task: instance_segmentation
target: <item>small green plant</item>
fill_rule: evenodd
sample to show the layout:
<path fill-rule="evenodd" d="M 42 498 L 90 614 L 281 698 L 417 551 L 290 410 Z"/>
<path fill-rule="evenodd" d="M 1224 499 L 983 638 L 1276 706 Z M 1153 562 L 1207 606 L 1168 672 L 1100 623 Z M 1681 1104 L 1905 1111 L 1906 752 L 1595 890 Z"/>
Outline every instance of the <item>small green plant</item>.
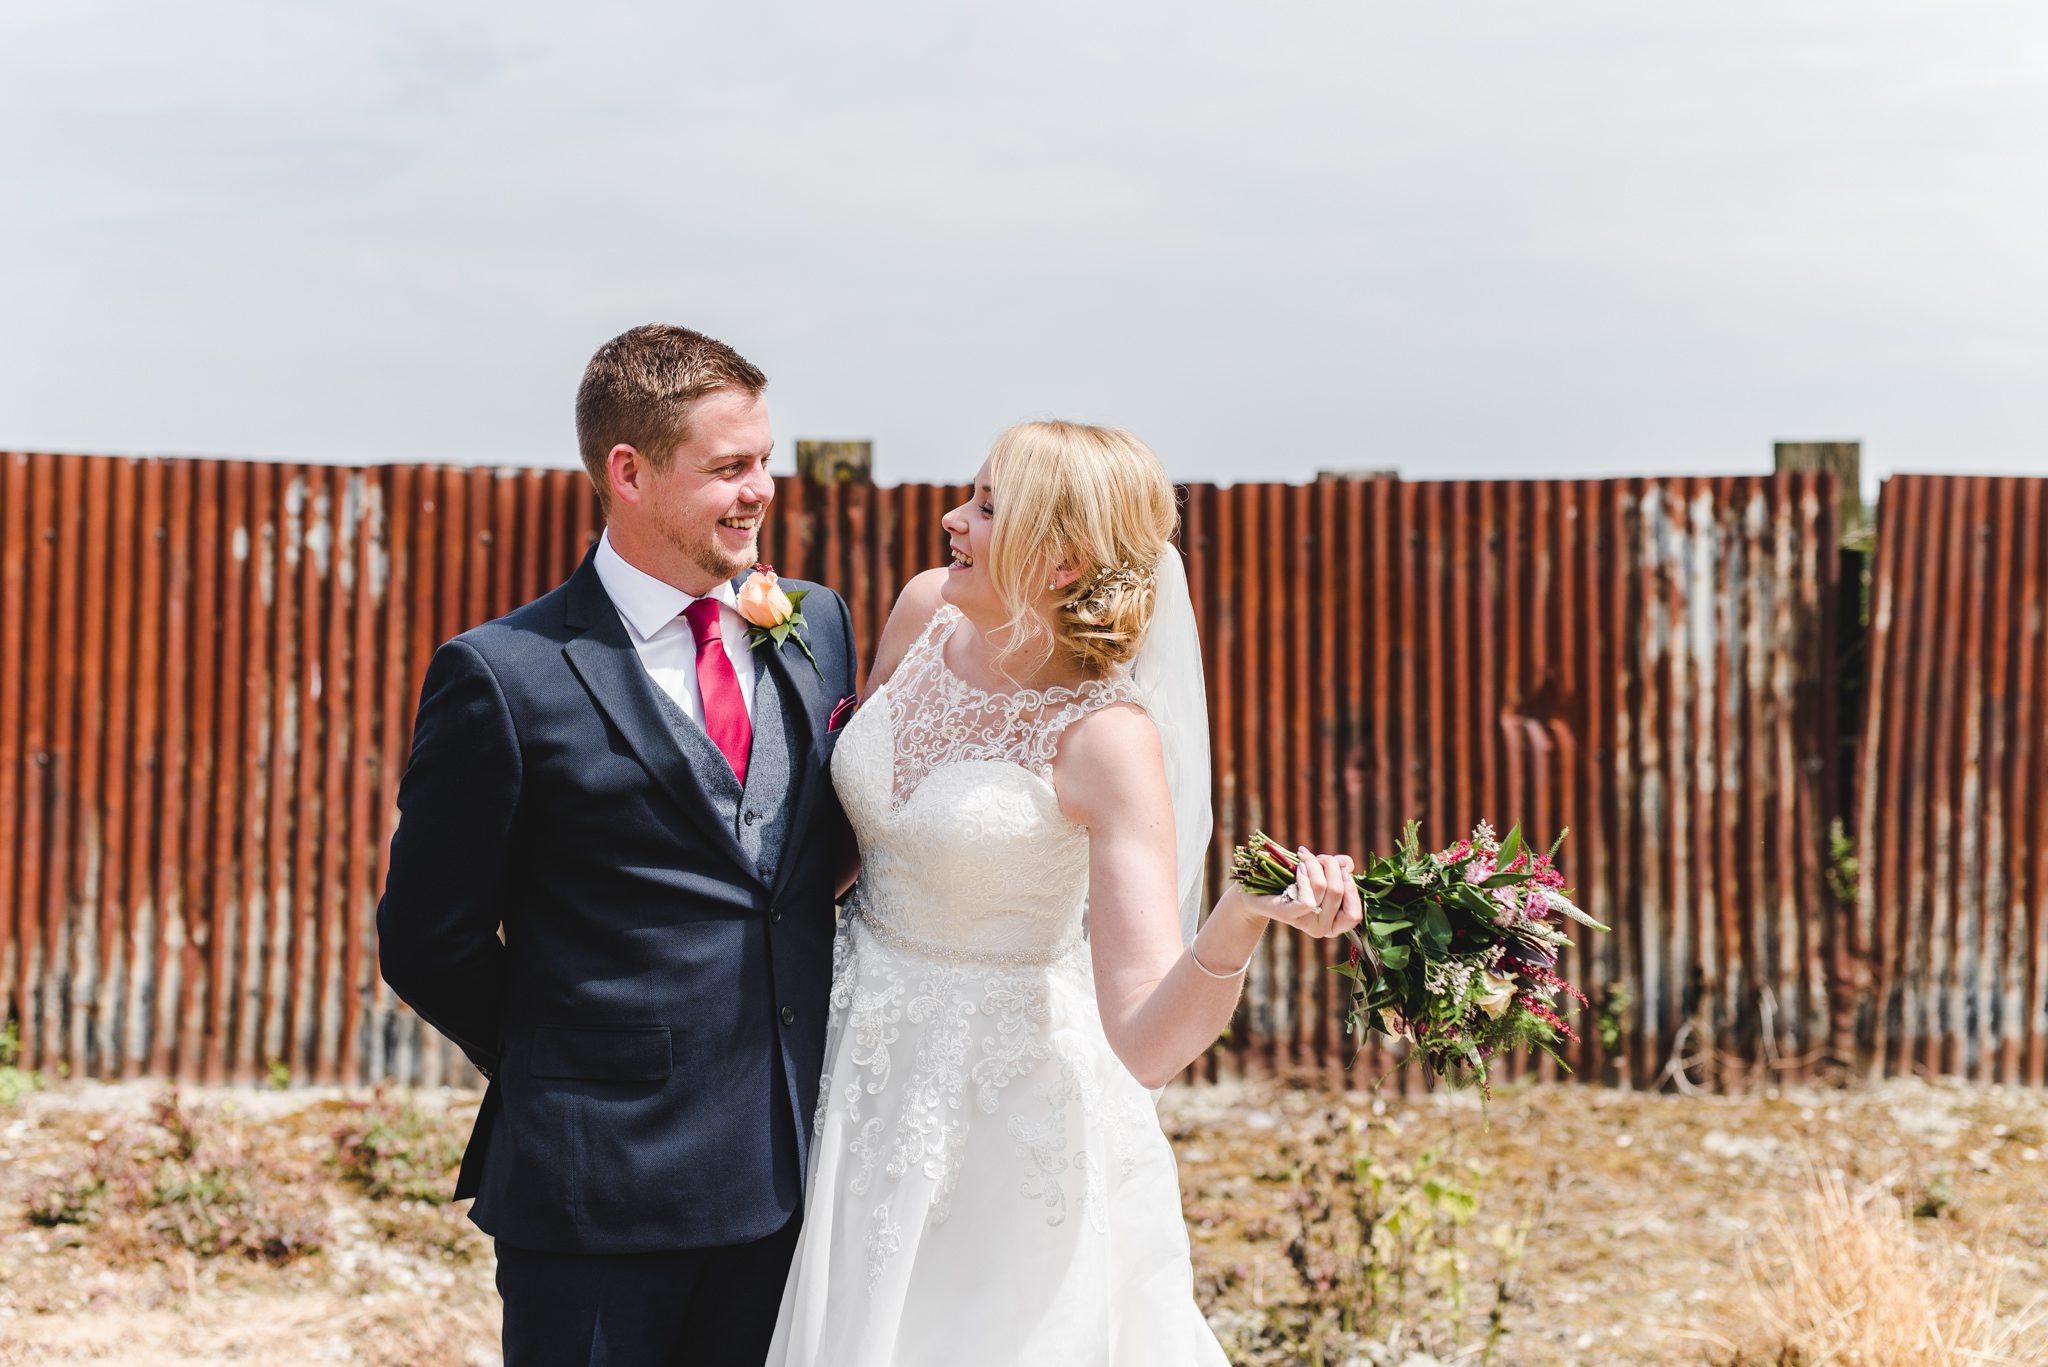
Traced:
<path fill-rule="evenodd" d="M 1860 865 L 1855 853 L 1854 843 L 1847 833 L 1844 822 L 1838 816 L 1830 822 L 1828 837 L 1828 860 L 1825 870 L 1826 885 L 1831 897 L 1838 907 L 1851 909 L 1856 903 L 1860 878 Z"/>
<path fill-rule="evenodd" d="M 1625 983 L 1611 981 L 1605 987 L 1595 1022 L 1595 1029 L 1604 1049 L 1611 1053 L 1618 1049 L 1622 1040 L 1628 1015 L 1634 1004 L 1632 996 Z"/>
<path fill-rule="evenodd" d="M 97 1223 L 103 1213 L 103 1206 L 109 1185 L 98 1172 L 89 1168 L 85 1174 L 42 1183 L 31 1189 L 27 1202 L 27 1217 L 31 1224 L 43 1227 L 70 1225 L 86 1226 Z"/>
<path fill-rule="evenodd" d="M 267 1064 L 266 1073 L 266 1083 L 271 1090 L 282 1091 L 289 1089 L 292 1079 L 291 1067 L 282 1059 L 273 1057 Z"/>
<path fill-rule="evenodd" d="M 1952 1214 L 1955 1203 L 1951 1171 L 1944 1167 L 1936 1170 L 1921 1190 L 1913 1204 L 1912 1215 L 1919 1219 L 1939 1219 Z"/>
<path fill-rule="evenodd" d="M 10 1020 L 0 1026 L 0 1108 L 11 1106 L 24 1095 L 41 1088 L 42 1082 L 40 1073 L 20 1068 L 20 1048 L 17 1024 Z"/>
<path fill-rule="evenodd" d="M 334 1162 L 342 1177 L 376 1199 L 392 1198 L 444 1204 L 451 1200 L 466 1141 L 449 1117 L 426 1112 L 410 1101 L 394 1102 L 381 1092 L 347 1117 L 333 1130 Z"/>
<path fill-rule="evenodd" d="M 1384 1121 L 1359 1122 L 1333 1114 L 1330 1121 L 1339 1139 L 1293 1172 L 1295 1232 L 1287 1253 L 1316 1310 L 1316 1323 L 1299 1325 L 1297 1339 L 1309 1361 L 1345 1361 L 1363 1339 L 1375 1345 L 1376 1360 L 1399 1361 L 1407 1354 L 1490 1353 L 1505 1334 L 1530 1226 L 1511 1222 L 1474 1239 L 1486 1170 L 1459 1157 L 1455 1137 L 1407 1162 L 1381 1155 L 1378 1139 L 1392 1132 Z M 1484 1328 L 1472 1326 L 1475 1259 L 1491 1249 L 1497 1269 L 1489 1281 L 1491 1297 L 1481 1296 Z"/>
<path fill-rule="evenodd" d="M 1423 1151 L 1413 1163 L 1384 1163 L 1371 1154 L 1354 1161 L 1354 1197 L 1359 1226 L 1370 1234 L 1365 1261 L 1365 1305 L 1369 1324 L 1411 1328 L 1417 1338 L 1433 1340 L 1418 1347 L 1436 1347 L 1433 1320 L 1447 1320 L 1453 1343 L 1459 1337 L 1457 1326 L 1467 1305 L 1466 1284 L 1470 1258 L 1463 1244 L 1463 1232 L 1478 1210 L 1478 1167 L 1453 1164 L 1440 1148 Z"/>

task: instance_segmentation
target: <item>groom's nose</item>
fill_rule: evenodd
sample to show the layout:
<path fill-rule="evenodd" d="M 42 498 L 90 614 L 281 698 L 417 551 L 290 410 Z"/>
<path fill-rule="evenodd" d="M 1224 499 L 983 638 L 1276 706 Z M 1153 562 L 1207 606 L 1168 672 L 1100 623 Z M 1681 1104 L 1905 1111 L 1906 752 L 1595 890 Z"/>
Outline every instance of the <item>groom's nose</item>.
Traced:
<path fill-rule="evenodd" d="M 756 467 L 741 488 L 742 495 L 748 502 L 764 505 L 772 501 L 774 494 L 774 480 L 764 467 Z"/>

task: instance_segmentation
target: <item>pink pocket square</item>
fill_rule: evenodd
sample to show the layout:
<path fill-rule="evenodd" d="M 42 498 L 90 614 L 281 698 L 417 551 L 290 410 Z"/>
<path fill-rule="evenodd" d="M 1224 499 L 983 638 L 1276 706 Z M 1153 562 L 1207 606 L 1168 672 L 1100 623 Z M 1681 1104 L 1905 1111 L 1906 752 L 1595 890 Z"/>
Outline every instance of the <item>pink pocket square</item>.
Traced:
<path fill-rule="evenodd" d="M 849 694 L 837 703 L 830 714 L 827 726 L 827 733 L 840 729 L 857 709 L 859 703 L 857 694 Z"/>

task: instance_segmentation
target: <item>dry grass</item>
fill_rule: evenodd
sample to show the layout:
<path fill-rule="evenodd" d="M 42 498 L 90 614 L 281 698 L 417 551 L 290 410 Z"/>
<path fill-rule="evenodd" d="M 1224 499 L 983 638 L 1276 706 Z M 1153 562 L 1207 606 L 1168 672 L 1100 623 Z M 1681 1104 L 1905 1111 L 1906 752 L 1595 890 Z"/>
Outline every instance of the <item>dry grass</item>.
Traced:
<path fill-rule="evenodd" d="M 1744 1344 L 1734 1344 L 1730 1367 L 1787 1367 L 1791 1364 L 1838 1364 L 1842 1367 L 1985 1367 L 1989 1364 L 2040 1364 L 2048 1361 L 2048 1321 L 2039 1302 L 2010 1314 L 2001 1309 L 2002 1269 L 1997 1260 L 1947 1240 L 1932 1243 L 1917 1236 L 1907 1204 L 1879 1183 L 1854 1189 L 1836 1172 L 1814 1173 L 1794 1212 L 1771 1223 L 1745 1267 L 1755 1323 Z"/>
<path fill-rule="evenodd" d="M 1835 1173 L 1850 1191 L 1876 1187 L 1908 1211 L 1919 1259 L 1910 1272 L 1939 1300 L 1956 1268 L 1997 1269 L 2008 1316 L 1987 1330 L 1991 1341 L 2048 1289 L 2048 1094 L 2017 1089 L 1902 1081 L 1845 1089 L 1802 1087 L 1733 1096 L 1646 1095 L 1575 1086 L 1502 1092 L 1485 1116 L 1470 1096 L 1377 1097 L 1268 1086 L 1170 1093 L 1162 1112 L 1179 1151 L 1201 1300 L 1240 1367 L 1400 1365 L 1411 1353 L 1477 1365 L 1491 1346 L 1493 1367 L 1818 1367 L 1850 1359 L 1788 1356 L 1764 1327 L 1745 1266 L 1766 1286 L 1790 1274 L 1765 1270 L 1817 1172 Z M 1420 1271 L 1370 1318 L 1355 1313 L 1370 1278 L 1349 1170 L 1361 1158 L 1384 1172 L 1446 1174 L 1477 1203 L 1454 1231 L 1437 1211 L 1421 1211 L 1403 1248 L 1379 1247 Z M 2047 1362 L 2033 1342 L 2016 1342 L 2015 1362 Z"/>
<path fill-rule="evenodd" d="M 1161 1114 L 1178 1151 L 1200 1300 L 1239 1367 L 1398 1367 L 1407 1360 L 1510 1367 L 1885 1367 L 2047 1363 L 2048 1328 L 2024 1313 L 2048 1288 L 2048 1095 L 2010 1089 L 1904 1082 L 1849 1090 L 1813 1088 L 1731 1097 L 1646 1096 L 1580 1086 L 1502 1092 L 1484 1117 L 1471 1097 L 1385 1097 L 1264 1084 L 1169 1092 Z M 280 1263 L 232 1251 L 207 1256 L 148 1218 L 36 1226 L 27 1217 L 31 1193 L 87 1171 L 96 1146 L 122 1132 L 172 1133 L 155 1087 L 58 1084 L 0 1108 L 0 1367 L 80 1363 L 132 1367 L 349 1362 L 385 1367 L 482 1367 L 498 1361 L 491 1247 L 454 1206 L 406 1197 L 443 1181 L 474 1097 L 220 1091 L 187 1096 L 192 1151 L 245 1157 L 250 1171 L 292 1173 L 290 1199 L 321 1220 L 320 1250 Z"/>
<path fill-rule="evenodd" d="M 485 1367 L 499 1361 L 489 1245 L 456 1208 L 399 1194 L 424 1169 L 451 1159 L 446 1136 L 467 1132 L 475 1098 L 443 1093 L 410 1097 L 403 1103 L 324 1092 L 266 1093 L 221 1090 L 170 1108 L 156 1086 L 53 1086 L 0 1113 L 0 1367 L 79 1363 L 124 1367 L 197 1367 L 214 1364 L 358 1363 L 378 1367 Z M 281 1218 L 321 1232 L 317 1244 L 283 1261 L 268 1255 L 269 1243 L 218 1234 L 271 1229 Z M 80 1219 L 51 1222 L 52 1194 L 103 1187 L 94 1215 L 74 1201 Z M 192 1172 L 231 1174 L 236 1181 L 190 1181 Z M 445 1188 L 453 1168 L 435 1178 Z"/>

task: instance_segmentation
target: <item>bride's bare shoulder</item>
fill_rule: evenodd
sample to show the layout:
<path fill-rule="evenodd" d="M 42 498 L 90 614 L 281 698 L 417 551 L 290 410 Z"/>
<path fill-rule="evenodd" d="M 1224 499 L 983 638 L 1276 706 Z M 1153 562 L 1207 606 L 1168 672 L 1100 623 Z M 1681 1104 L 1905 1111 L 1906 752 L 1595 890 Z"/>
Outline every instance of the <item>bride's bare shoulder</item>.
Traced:
<path fill-rule="evenodd" d="M 1161 738 L 1153 718 L 1139 704 L 1119 700 L 1088 711 L 1062 730 L 1053 759 L 1053 783 L 1063 811 L 1075 822 L 1093 829 L 1106 819 L 1130 817 L 1142 821 L 1156 814 L 1161 800 L 1168 801 Z"/>
<path fill-rule="evenodd" d="M 941 588 L 948 570 L 938 567 L 918 573 L 901 590 L 877 644 L 875 658 L 869 676 L 867 693 L 871 694 L 893 673 L 907 651 L 943 603 Z"/>

